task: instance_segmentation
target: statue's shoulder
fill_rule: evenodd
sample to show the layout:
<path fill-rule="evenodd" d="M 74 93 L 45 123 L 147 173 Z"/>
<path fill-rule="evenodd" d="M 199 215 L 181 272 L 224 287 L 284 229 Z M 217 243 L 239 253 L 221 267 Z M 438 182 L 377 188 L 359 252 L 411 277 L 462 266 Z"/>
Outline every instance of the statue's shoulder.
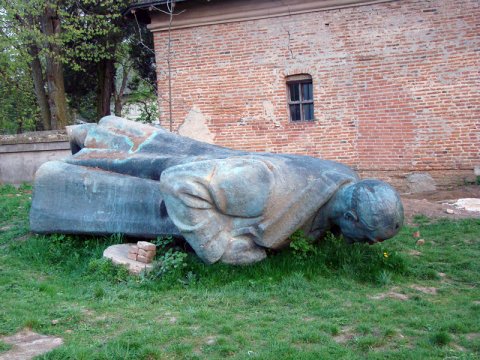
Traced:
<path fill-rule="evenodd" d="M 338 179 L 338 181 L 343 182 L 346 180 L 359 181 L 359 176 L 353 169 L 346 165 L 337 162 L 304 155 L 284 154 L 259 153 L 252 156 L 261 161 L 271 164 L 285 173 L 290 173 L 295 175 L 295 177 L 306 178 L 315 178 L 327 175 L 332 179 Z"/>

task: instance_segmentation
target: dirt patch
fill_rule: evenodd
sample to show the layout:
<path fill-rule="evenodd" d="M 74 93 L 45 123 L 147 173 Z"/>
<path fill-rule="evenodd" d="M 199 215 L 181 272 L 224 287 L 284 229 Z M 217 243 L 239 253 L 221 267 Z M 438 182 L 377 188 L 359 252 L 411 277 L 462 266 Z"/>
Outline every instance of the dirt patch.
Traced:
<path fill-rule="evenodd" d="M 342 330 L 337 335 L 333 336 L 333 340 L 337 343 L 340 344 L 344 344 L 348 342 L 356 336 L 357 336 L 352 327 L 347 326 L 347 327 L 342 328 Z"/>
<path fill-rule="evenodd" d="M 31 233 L 27 233 L 27 234 L 14 238 L 14 241 L 21 242 L 23 242 L 29 239 L 33 234 Z"/>
<path fill-rule="evenodd" d="M 475 340 L 480 338 L 480 333 L 468 333 L 470 334 L 466 334 L 465 337 L 469 340 Z"/>
<path fill-rule="evenodd" d="M 4 342 L 13 346 L 10 350 L 4 353 L 0 354 L 0 360 L 26 360 L 34 358 L 36 356 L 46 353 L 63 344 L 63 340 L 58 337 L 43 335 L 35 333 L 30 330 L 24 330 L 11 336 L 4 337 L 0 338 Z"/>
<path fill-rule="evenodd" d="M 480 212 L 469 211 L 455 207 L 453 203 L 462 198 L 480 198 L 480 186 L 473 185 L 460 187 L 450 190 L 441 190 L 433 192 L 429 192 L 413 194 L 401 194 L 404 207 L 406 223 L 410 225 L 414 224 L 413 218 L 417 215 L 423 215 L 429 218 L 434 219 L 444 218 L 453 219 L 480 218 Z"/>
<path fill-rule="evenodd" d="M 412 285 L 411 288 L 415 290 L 419 291 L 425 294 L 433 295 L 437 295 L 437 293 L 438 289 L 434 287 L 427 287 L 416 285 Z"/>
<path fill-rule="evenodd" d="M 217 341 L 217 340 L 216 336 L 209 336 L 205 339 L 205 343 L 210 346 L 215 345 Z"/>
<path fill-rule="evenodd" d="M 406 295 L 398 292 L 397 291 L 396 287 L 390 290 L 390 291 L 372 296 L 370 296 L 371 299 L 378 300 L 382 300 L 387 298 L 399 300 L 404 301 L 408 300 L 410 298 Z"/>
<path fill-rule="evenodd" d="M 169 312 L 166 312 L 164 315 L 156 318 L 156 321 L 165 324 L 169 323 L 167 324 L 175 325 L 178 321 L 178 314 L 173 314 Z"/>
<path fill-rule="evenodd" d="M 462 352 L 466 352 L 467 350 L 467 349 L 458 344 L 453 343 L 451 346 L 456 350 Z"/>
<path fill-rule="evenodd" d="M 423 254 L 419 251 L 415 250 L 410 250 L 408 253 L 409 255 L 414 256 L 419 256 Z"/>

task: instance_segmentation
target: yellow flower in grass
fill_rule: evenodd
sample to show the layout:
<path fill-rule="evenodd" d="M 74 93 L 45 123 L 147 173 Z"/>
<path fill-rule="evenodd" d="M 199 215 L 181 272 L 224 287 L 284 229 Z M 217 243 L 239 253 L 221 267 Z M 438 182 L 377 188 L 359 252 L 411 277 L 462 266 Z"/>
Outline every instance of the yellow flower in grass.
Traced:
<path fill-rule="evenodd" d="M 388 252 L 385 251 L 383 254 L 384 258 L 388 258 L 389 256 Z"/>

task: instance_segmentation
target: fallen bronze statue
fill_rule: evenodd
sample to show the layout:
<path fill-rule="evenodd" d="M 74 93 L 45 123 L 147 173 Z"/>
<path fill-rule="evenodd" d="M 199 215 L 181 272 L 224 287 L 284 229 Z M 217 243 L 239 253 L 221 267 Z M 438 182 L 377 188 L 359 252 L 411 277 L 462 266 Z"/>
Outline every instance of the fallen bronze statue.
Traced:
<path fill-rule="evenodd" d="M 403 208 L 398 193 L 387 183 L 376 180 L 361 180 L 352 169 L 339 163 L 306 156 L 280 154 L 243 152 L 200 142 L 153 127 L 113 116 L 103 118 L 98 124 L 88 124 L 69 127 L 72 155 L 61 161 L 50 161 L 41 166 L 36 175 L 30 218 L 31 231 L 39 233 L 103 234 L 119 233 L 142 238 L 154 238 L 161 235 L 182 236 L 202 260 L 208 263 L 220 261 L 231 264 L 247 264 L 265 259 L 265 248 L 278 249 L 289 244 L 289 235 L 300 229 L 310 236 L 320 238 L 329 230 L 341 233 L 348 242 L 367 242 L 371 244 L 396 236 L 403 223 Z"/>

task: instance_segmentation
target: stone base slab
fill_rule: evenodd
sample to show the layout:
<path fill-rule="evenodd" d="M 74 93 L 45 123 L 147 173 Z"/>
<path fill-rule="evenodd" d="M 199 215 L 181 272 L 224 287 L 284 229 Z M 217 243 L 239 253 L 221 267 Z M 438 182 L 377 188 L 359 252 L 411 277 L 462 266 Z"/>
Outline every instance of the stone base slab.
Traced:
<path fill-rule="evenodd" d="M 153 264 L 147 264 L 134 260 L 128 258 L 129 249 L 137 244 L 130 243 L 132 244 L 121 244 L 113 245 L 107 248 L 103 253 L 103 257 L 110 259 L 113 263 L 119 265 L 126 266 L 130 273 L 135 275 L 139 275 L 143 271 L 147 272 L 147 273 L 153 269 Z"/>

